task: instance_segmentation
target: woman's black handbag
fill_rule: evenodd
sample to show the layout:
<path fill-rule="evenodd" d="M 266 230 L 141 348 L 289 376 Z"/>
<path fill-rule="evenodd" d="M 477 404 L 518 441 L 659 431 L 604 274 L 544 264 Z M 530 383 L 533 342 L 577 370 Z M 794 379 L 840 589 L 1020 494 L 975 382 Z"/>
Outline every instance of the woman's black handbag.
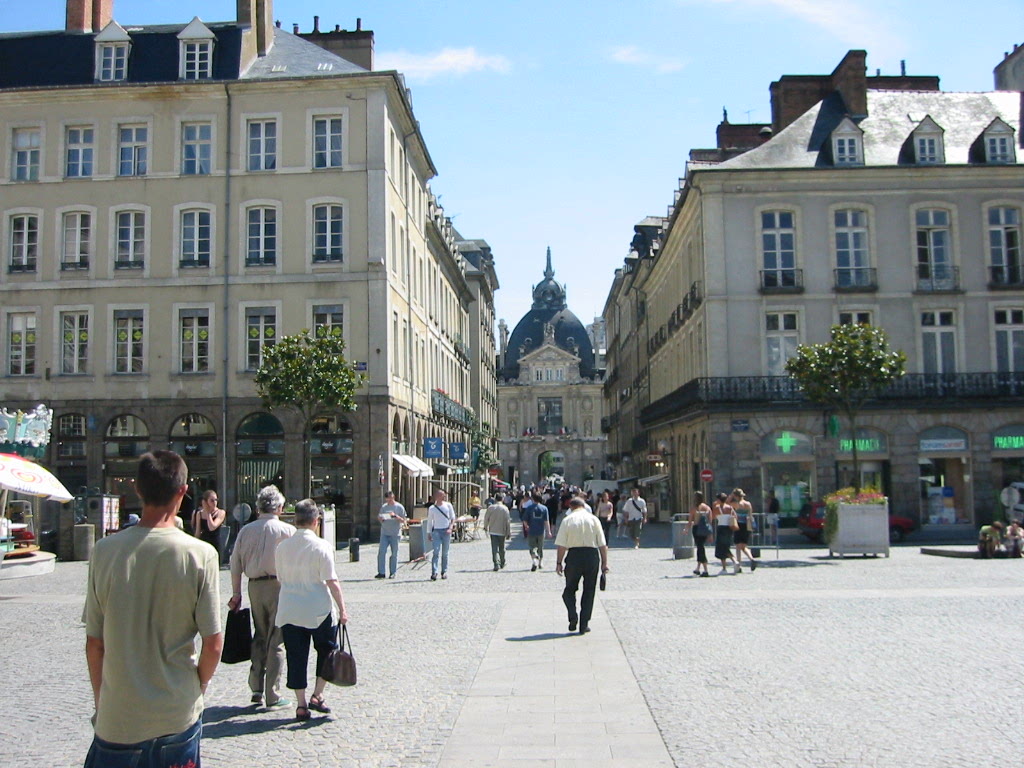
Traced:
<path fill-rule="evenodd" d="M 224 636 L 224 640 L 221 661 L 229 665 L 251 660 L 251 645 L 252 639 L 250 619 L 250 609 L 246 608 L 228 612 Z"/>
<path fill-rule="evenodd" d="M 326 681 L 339 686 L 352 686 L 357 684 L 357 675 L 355 659 L 351 652 L 351 645 L 345 625 L 341 625 L 341 632 L 340 647 L 330 651 L 325 661 L 323 671 L 323 677 Z"/>

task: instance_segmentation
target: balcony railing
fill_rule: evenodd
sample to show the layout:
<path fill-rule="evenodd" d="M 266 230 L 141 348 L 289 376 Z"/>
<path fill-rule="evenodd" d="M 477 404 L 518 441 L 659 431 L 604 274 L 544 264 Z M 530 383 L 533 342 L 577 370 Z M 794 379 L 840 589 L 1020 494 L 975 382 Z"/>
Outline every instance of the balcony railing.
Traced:
<path fill-rule="evenodd" d="M 839 292 L 872 292 L 878 289 L 876 268 L 860 267 L 834 269 L 834 291 Z"/>
<path fill-rule="evenodd" d="M 1019 265 L 1014 264 L 1003 266 L 989 266 L 989 289 L 1004 290 L 1020 289 L 1024 288 L 1024 269 Z"/>
<path fill-rule="evenodd" d="M 785 268 L 781 269 L 760 270 L 760 292 L 764 294 L 799 293 L 804 291 L 803 270 L 794 268 Z"/>
<path fill-rule="evenodd" d="M 918 264 L 917 269 L 917 292 L 929 293 L 960 292 L 960 281 L 959 268 L 954 266 L 923 264 Z"/>
<path fill-rule="evenodd" d="M 473 417 L 472 410 L 456 402 L 447 396 L 444 392 L 435 389 L 431 391 L 431 400 L 432 410 L 434 414 L 450 419 L 464 426 L 471 426 Z"/>
<path fill-rule="evenodd" d="M 766 407 L 775 404 L 789 404 L 793 407 L 821 407 L 809 402 L 792 377 L 712 377 L 693 379 L 669 394 L 641 410 L 641 421 L 646 424 L 687 411 L 711 407 L 745 405 Z M 947 405 L 955 401 L 976 401 L 989 402 L 994 399 L 1024 400 L 1024 373 L 1004 372 L 950 374 L 906 374 L 869 401 L 869 407 L 896 407 L 913 402 L 917 408 L 923 405 Z"/>

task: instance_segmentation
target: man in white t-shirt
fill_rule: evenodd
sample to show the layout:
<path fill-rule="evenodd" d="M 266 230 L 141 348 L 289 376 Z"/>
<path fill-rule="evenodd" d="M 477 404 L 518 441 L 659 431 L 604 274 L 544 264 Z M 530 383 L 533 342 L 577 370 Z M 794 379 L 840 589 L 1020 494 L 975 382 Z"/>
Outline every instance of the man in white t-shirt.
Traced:
<path fill-rule="evenodd" d="M 452 506 L 447 500 L 447 494 L 439 489 L 434 492 L 433 502 L 428 509 L 426 524 L 428 539 L 432 544 L 433 549 L 431 581 L 437 581 L 440 560 L 440 574 L 442 579 L 447 579 L 448 561 L 452 532 L 454 528 L 456 515 Z"/>
<path fill-rule="evenodd" d="M 380 579 L 385 579 L 385 565 L 388 548 L 391 552 L 389 573 L 392 580 L 396 576 L 399 545 L 402 527 L 407 518 L 407 514 L 403 505 L 396 501 L 394 492 L 390 490 L 385 495 L 385 502 L 379 510 L 378 517 L 381 526 L 378 556 L 378 571 L 375 578 Z"/>
<path fill-rule="evenodd" d="M 643 525 L 647 519 L 647 506 L 645 500 L 640 497 L 640 489 L 634 486 L 631 490 L 631 496 L 626 501 L 623 506 L 623 510 L 626 515 L 631 538 L 633 539 L 635 549 L 639 549 L 640 545 L 640 536 Z"/>

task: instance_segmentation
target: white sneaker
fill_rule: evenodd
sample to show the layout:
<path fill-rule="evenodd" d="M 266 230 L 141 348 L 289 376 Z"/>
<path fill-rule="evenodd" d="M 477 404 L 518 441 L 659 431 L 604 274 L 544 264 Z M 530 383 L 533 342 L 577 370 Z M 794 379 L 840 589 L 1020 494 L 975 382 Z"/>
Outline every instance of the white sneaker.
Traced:
<path fill-rule="evenodd" d="M 728 575 L 728 570 L 726 567 L 722 567 L 718 575 Z"/>

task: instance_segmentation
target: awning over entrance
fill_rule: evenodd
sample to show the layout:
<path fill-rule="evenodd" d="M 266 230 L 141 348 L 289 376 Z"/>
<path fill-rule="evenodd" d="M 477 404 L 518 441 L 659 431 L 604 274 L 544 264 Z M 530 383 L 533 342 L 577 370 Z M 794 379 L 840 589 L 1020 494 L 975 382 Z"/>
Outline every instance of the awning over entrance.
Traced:
<path fill-rule="evenodd" d="M 433 476 L 433 471 L 430 466 L 426 464 L 413 455 L 393 454 L 393 459 L 406 468 L 409 472 L 411 476 L 425 478 Z"/>
<path fill-rule="evenodd" d="M 669 477 L 668 474 L 657 474 L 649 477 L 641 478 L 638 482 L 639 485 L 647 485 L 666 480 Z"/>

